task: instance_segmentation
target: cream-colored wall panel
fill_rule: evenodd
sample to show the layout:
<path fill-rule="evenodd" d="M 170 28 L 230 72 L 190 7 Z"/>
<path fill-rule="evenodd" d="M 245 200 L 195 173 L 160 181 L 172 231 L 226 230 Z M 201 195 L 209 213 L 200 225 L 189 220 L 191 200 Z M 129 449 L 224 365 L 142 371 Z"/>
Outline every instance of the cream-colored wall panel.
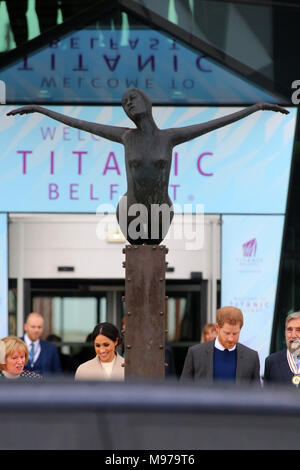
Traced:
<path fill-rule="evenodd" d="M 124 269 L 121 264 L 125 259 L 122 249 L 126 243 L 111 243 L 106 240 L 109 227 L 113 232 L 118 230 L 115 215 L 101 216 L 78 214 L 10 214 L 9 233 L 9 277 L 14 278 L 109 278 L 124 278 Z M 195 217 L 185 216 L 184 225 L 180 215 L 175 215 L 173 222 L 173 231 L 167 239 L 161 243 L 170 248 L 165 260 L 175 269 L 174 273 L 167 273 L 167 279 L 189 279 L 191 272 L 202 272 L 205 279 L 220 277 L 220 231 L 219 216 L 206 216 L 195 226 Z M 74 266 L 74 272 L 58 272 L 58 266 Z M 98 238 L 97 233 L 102 235 L 102 239 Z M 102 222 L 101 226 L 97 225 Z"/>
<path fill-rule="evenodd" d="M 109 252 L 99 251 L 96 253 L 92 250 L 66 250 L 62 251 L 58 250 L 40 251 L 36 252 L 29 250 L 25 252 L 23 278 L 77 278 L 120 278 L 124 277 L 124 268 L 122 268 L 122 262 L 124 258 L 122 250 Z M 58 272 L 58 266 L 63 266 L 74 267 L 74 272 Z"/>

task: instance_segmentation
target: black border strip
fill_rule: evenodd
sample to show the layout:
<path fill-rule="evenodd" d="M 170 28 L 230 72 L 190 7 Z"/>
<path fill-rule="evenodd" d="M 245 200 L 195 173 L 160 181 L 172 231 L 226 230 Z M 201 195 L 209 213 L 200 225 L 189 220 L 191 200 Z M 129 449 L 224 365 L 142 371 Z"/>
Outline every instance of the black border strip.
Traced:
<path fill-rule="evenodd" d="M 291 200 L 293 189 L 293 184 L 295 171 L 296 161 L 296 146 L 297 138 L 296 140 L 298 126 L 300 126 L 299 115 L 298 111 L 296 115 L 296 120 L 293 145 L 291 165 L 289 179 L 289 183 L 286 201 L 285 213 L 284 218 L 284 224 L 281 247 L 280 256 L 279 268 L 277 280 L 277 285 L 273 318 L 271 339 L 270 344 L 270 348 L 269 352 L 272 353 L 277 351 L 276 344 L 276 337 L 277 333 L 278 325 L 283 314 L 278 311 L 279 305 L 279 298 L 282 287 L 281 285 L 283 276 L 283 269 L 285 257 L 285 248 L 287 240 L 287 231 L 289 226 L 289 218 L 290 214 Z M 286 312 L 285 315 L 286 316 L 288 312 Z"/>

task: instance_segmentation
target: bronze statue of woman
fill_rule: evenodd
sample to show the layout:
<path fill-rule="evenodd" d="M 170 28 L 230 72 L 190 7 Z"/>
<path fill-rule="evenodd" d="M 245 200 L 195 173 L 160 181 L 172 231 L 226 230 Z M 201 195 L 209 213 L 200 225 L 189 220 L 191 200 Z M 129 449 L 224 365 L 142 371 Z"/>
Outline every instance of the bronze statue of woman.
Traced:
<path fill-rule="evenodd" d="M 164 239 L 170 226 L 173 216 L 172 202 L 168 194 L 169 179 L 172 160 L 172 151 L 175 146 L 239 120 L 259 110 L 267 110 L 289 114 L 287 110 L 277 105 L 261 102 L 229 115 L 206 122 L 179 128 L 159 129 L 154 121 L 152 113 L 152 103 L 146 94 L 138 89 L 132 89 L 125 92 L 122 98 L 122 106 L 128 116 L 135 124 L 137 128 L 130 128 L 100 124 L 81 120 L 52 111 L 37 105 L 29 105 L 10 111 L 7 115 L 26 114 L 36 112 L 46 115 L 68 126 L 83 130 L 106 139 L 123 144 L 125 148 L 125 159 L 127 182 L 127 191 L 118 204 L 116 214 L 122 232 L 129 243 L 138 245 L 143 244 L 159 244 Z"/>

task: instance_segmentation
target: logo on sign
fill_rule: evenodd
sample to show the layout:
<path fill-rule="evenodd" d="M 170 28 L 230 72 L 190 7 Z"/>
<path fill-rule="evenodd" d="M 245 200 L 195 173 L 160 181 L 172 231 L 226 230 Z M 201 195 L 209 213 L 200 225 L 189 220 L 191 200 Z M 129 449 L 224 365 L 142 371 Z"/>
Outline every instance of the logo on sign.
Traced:
<path fill-rule="evenodd" d="M 243 256 L 246 257 L 255 257 L 256 255 L 257 246 L 257 242 L 255 238 L 247 242 L 242 245 L 243 252 Z"/>
<path fill-rule="evenodd" d="M 241 244 L 239 250 L 240 255 L 235 258 L 236 261 L 240 268 L 241 272 L 254 272 L 252 268 L 256 269 L 256 273 L 260 272 L 262 266 L 263 258 L 258 256 L 257 257 L 258 251 L 258 243 L 256 238 L 253 238 Z"/>

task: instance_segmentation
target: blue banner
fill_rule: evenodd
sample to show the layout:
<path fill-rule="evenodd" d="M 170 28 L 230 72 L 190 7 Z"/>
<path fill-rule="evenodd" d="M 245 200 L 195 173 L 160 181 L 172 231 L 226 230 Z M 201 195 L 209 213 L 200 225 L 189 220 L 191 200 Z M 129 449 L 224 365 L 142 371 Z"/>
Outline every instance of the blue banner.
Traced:
<path fill-rule="evenodd" d="M 113 213 L 120 198 L 127 191 L 123 146 L 119 144 L 61 124 L 41 114 L 7 117 L 6 113 L 15 107 L 3 105 L 0 109 L 0 140 L 1 144 L 0 163 L 0 212 L 58 212 L 95 213 L 99 204 L 109 204 Z M 289 115 L 259 111 L 237 122 L 175 147 L 173 153 L 173 162 L 170 175 L 169 195 L 173 202 L 182 206 L 186 204 L 203 204 L 205 213 L 234 213 L 285 214 L 296 119 L 296 108 L 291 108 Z M 158 127 L 162 129 L 185 126 L 205 122 L 234 112 L 241 108 L 207 107 L 153 107 L 153 114 Z M 81 106 L 55 106 L 47 108 L 84 120 L 125 127 L 135 127 L 121 107 Z"/>
<path fill-rule="evenodd" d="M 251 216 L 223 216 L 222 233 L 221 306 L 231 305 L 240 308 L 244 316 L 244 324 L 240 336 L 240 342 L 259 352 L 261 371 L 263 376 L 265 359 L 269 354 L 276 295 L 284 222 L 284 216 Z"/>

